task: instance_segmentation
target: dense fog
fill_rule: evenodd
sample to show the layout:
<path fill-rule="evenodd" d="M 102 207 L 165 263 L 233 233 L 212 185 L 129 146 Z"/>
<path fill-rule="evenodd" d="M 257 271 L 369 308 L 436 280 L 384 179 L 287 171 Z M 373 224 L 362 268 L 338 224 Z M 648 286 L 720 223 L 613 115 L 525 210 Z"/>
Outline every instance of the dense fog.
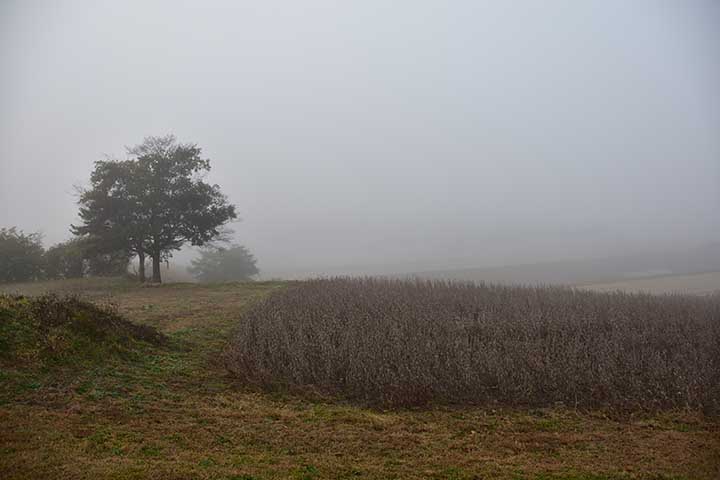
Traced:
<path fill-rule="evenodd" d="M 0 226 L 43 232 L 47 245 L 67 239 L 77 214 L 75 186 L 86 185 L 95 160 L 126 157 L 125 147 L 140 143 L 146 136 L 173 133 L 183 142 L 196 142 L 211 161 L 210 177 L 236 205 L 242 221 L 232 225 L 237 241 L 255 253 L 264 276 L 316 273 L 389 273 L 508 265 L 694 248 L 720 241 L 720 3 L 713 1 L 676 1 L 359 2 L 271 1 L 252 2 L 40 1 L 5 0 L 0 5 Z M 175 257 L 182 263 L 192 254 L 185 251 Z"/>

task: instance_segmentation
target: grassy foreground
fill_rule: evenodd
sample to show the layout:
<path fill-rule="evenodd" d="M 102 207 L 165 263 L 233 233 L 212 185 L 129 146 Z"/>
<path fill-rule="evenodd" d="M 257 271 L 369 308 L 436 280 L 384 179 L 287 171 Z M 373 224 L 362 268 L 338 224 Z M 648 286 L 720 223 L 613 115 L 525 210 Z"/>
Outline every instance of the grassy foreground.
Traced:
<path fill-rule="evenodd" d="M 182 284 L 143 288 L 120 281 L 105 280 L 101 282 L 73 281 L 4 288 L 34 295 L 48 289 L 73 292 L 99 302 L 114 302 L 121 313 L 134 322 L 153 326 L 169 337 L 162 345 L 145 347 L 141 355 L 103 358 L 80 369 L 35 374 L 11 385 L 0 376 L 0 465 L 0 479 L 69 478 L 248 479 L 417 478 L 454 479 L 491 478 L 522 479 L 720 479 L 720 419 L 689 412 L 670 412 L 659 414 L 617 415 L 601 411 L 576 411 L 562 407 L 530 410 L 485 407 L 382 411 L 365 409 L 340 402 L 251 391 L 234 382 L 219 359 L 244 308 L 284 285 L 280 283 L 235 284 L 202 286 Z"/>

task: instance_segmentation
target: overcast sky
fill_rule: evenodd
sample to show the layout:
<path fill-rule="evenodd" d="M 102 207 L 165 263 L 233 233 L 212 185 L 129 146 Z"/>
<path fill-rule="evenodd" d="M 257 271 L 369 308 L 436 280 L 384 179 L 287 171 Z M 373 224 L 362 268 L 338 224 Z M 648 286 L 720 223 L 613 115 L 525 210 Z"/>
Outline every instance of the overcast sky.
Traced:
<path fill-rule="evenodd" d="M 237 206 L 243 221 L 233 226 L 239 240 L 255 252 L 264 271 L 323 270 L 345 266 L 429 268 L 494 265 L 687 246 L 720 240 L 720 1 L 631 1 L 309 1 L 201 2 L 0 0 L 0 225 L 45 232 L 46 245 L 69 238 L 68 225 L 77 219 L 73 184 L 86 184 L 94 161 L 110 156 L 124 159 L 125 149 L 149 135 L 176 134 L 181 141 L 197 142 L 212 161 L 210 180 L 219 184 Z"/>

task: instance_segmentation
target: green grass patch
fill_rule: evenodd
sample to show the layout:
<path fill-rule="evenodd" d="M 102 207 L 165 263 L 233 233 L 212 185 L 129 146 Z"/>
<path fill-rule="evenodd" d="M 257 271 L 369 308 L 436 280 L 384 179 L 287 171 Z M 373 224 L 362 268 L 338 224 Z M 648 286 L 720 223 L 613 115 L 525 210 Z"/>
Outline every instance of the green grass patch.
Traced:
<path fill-rule="evenodd" d="M 25 391 L 37 390 L 47 383 L 57 384 L 59 380 L 73 377 L 72 373 L 81 371 L 91 375 L 74 388 L 77 393 L 100 399 L 109 396 L 117 396 L 117 391 L 100 388 L 93 383 L 92 375 L 112 361 L 135 362 L 143 361 L 150 349 L 166 343 L 167 337 L 152 327 L 132 323 L 117 313 L 113 308 L 95 305 L 73 296 L 58 296 L 50 293 L 36 297 L 29 297 L 18 295 L 0 295 L 0 399 Z"/>

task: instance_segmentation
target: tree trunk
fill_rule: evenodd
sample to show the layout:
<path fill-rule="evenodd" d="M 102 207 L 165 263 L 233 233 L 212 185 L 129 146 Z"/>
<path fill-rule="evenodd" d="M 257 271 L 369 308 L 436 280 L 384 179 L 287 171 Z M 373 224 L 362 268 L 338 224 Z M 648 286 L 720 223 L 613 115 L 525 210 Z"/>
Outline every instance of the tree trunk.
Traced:
<path fill-rule="evenodd" d="M 138 270 L 138 275 L 140 283 L 144 283 L 146 281 L 145 272 L 145 252 L 143 251 L 139 251 L 138 254 L 139 267 Z"/>
<path fill-rule="evenodd" d="M 159 249 L 155 249 L 152 254 L 153 272 L 152 283 L 161 283 L 161 275 L 160 268 L 161 264 L 160 251 Z"/>

